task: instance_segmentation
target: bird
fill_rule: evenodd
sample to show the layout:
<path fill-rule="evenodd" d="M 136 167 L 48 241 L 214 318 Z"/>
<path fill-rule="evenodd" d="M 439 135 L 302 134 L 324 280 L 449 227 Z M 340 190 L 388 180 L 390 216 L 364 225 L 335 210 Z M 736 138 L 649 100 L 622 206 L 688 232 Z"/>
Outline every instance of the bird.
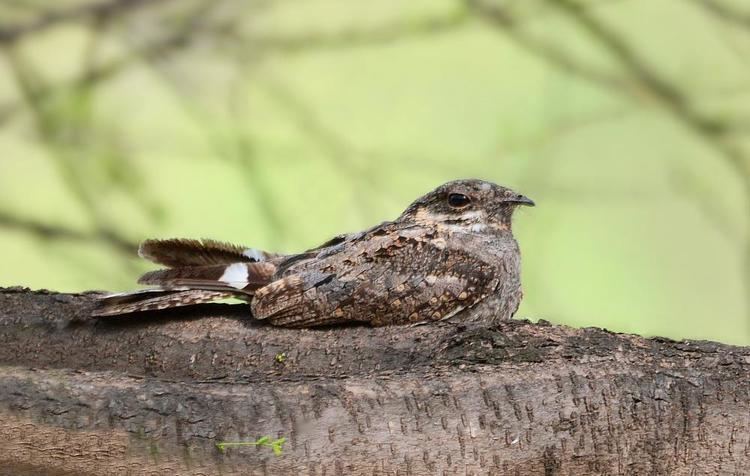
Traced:
<path fill-rule="evenodd" d="M 478 179 L 462 179 L 445 183 L 411 203 L 396 220 L 384 222 L 360 232 L 337 235 L 319 246 L 296 254 L 274 253 L 213 240 L 177 239 L 148 239 L 139 246 L 139 256 L 165 267 L 142 275 L 138 282 L 152 288 L 104 296 L 93 313 L 97 318 L 201 304 L 232 297 L 248 302 L 252 318 L 277 326 L 295 328 L 326 326 L 347 323 L 362 323 L 374 326 L 419 324 L 447 320 L 492 323 L 512 318 L 522 299 L 520 250 L 512 231 L 513 214 L 521 206 L 535 206 L 531 199 L 506 187 Z"/>

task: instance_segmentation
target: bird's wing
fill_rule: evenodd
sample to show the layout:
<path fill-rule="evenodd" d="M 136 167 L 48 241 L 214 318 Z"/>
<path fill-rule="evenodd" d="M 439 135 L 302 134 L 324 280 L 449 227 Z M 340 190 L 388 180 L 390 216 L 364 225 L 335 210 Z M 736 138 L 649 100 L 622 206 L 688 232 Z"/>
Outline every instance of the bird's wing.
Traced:
<path fill-rule="evenodd" d="M 274 325 L 290 327 L 308 327 L 353 321 L 367 322 L 373 325 L 385 325 L 446 319 L 477 303 L 495 289 L 499 277 L 495 267 L 466 251 L 448 248 L 444 240 L 415 230 L 406 233 L 390 230 L 385 230 L 354 241 L 334 255 L 308 260 L 290 267 L 283 278 L 257 290 L 251 304 L 254 318 L 267 320 Z"/>
<path fill-rule="evenodd" d="M 237 262 L 228 264 L 163 269 L 147 272 L 138 279 L 138 284 L 155 285 L 164 287 L 187 286 L 197 289 L 221 289 L 232 288 L 236 291 L 250 292 L 271 283 L 277 267 L 271 262 Z"/>
<path fill-rule="evenodd" d="M 386 221 L 363 231 L 337 235 L 320 245 L 298 254 L 281 256 L 272 259 L 277 266 L 277 275 L 281 276 L 287 273 L 290 268 L 298 266 L 312 260 L 320 260 L 340 253 L 348 249 L 355 243 L 366 239 L 371 236 L 379 236 L 394 232 L 398 225 L 393 222 Z M 408 228 L 401 225 L 401 229 Z"/>
<path fill-rule="evenodd" d="M 138 311 L 163 309 L 207 302 L 230 297 L 249 301 L 255 290 L 272 282 L 276 267 L 272 262 L 238 262 L 227 265 L 214 265 L 164 269 L 148 272 L 139 279 L 139 283 L 157 286 L 156 288 L 105 296 L 99 299 L 99 306 L 92 314 L 98 316 L 107 316 L 132 313 Z"/>
<path fill-rule="evenodd" d="M 172 268 L 182 268 L 194 266 L 203 266 L 229 264 L 239 262 L 256 262 L 269 261 L 282 256 L 280 255 L 238 245 L 211 240 L 177 239 L 168 239 L 166 240 L 146 240 L 140 245 L 138 253 L 141 257 L 156 263 Z"/>

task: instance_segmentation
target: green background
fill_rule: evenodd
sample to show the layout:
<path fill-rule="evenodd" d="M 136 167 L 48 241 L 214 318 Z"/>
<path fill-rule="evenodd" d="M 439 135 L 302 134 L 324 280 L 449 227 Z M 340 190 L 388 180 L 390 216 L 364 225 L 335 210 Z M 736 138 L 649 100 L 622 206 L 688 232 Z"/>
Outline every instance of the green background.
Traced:
<path fill-rule="evenodd" d="M 132 288 L 139 273 L 152 268 L 134 257 L 133 245 L 146 237 L 206 237 L 287 253 L 311 247 L 338 233 L 357 230 L 396 216 L 416 197 L 452 178 L 478 177 L 510 186 L 534 199 L 538 207 L 518 212 L 514 228 L 522 249 L 525 299 L 517 316 L 579 326 L 597 326 L 625 332 L 750 344 L 750 7 L 742 2 L 712 0 L 386 1 L 104 1 L 98 10 L 87 1 L 34 1 L 0 4 L 0 284 L 67 291 Z"/>

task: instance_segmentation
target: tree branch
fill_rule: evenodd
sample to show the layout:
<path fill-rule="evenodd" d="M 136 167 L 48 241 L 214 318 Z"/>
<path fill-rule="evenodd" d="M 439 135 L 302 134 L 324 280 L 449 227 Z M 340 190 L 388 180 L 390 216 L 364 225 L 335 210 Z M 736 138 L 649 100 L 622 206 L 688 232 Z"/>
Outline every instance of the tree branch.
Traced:
<path fill-rule="evenodd" d="M 705 116 L 693 108 L 689 99 L 676 87 L 663 78 L 641 58 L 627 42 L 602 24 L 585 9 L 576 4 L 573 0 L 556 0 L 552 3 L 564 12 L 587 33 L 605 47 L 628 71 L 643 87 L 659 100 L 665 110 L 671 114 L 673 118 L 702 140 L 718 154 L 734 171 L 743 189 L 746 211 L 750 212 L 750 160 L 744 153 L 741 146 L 731 140 L 732 128 L 725 122 Z M 750 326 L 750 223 L 747 223 L 746 241 L 741 246 L 743 277 L 745 290 L 748 321 Z"/>
<path fill-rule="evenodd" d="M 14 216 L 6 213 L 0 212 L 0 227 L 19 230 L 30 233 L 35 236 L 44 239 L 65 240 L 89 242 L 101 242 L 113 247 L 118 251 L 129 256 L 133 256 L 138 247 L 137 243 L 128 240 L 111 231 L 104 230 L 100 229 L 91 233 L 84 232 L 46 223 L 39 222 Z"/>
<path fill-rule="evenodd" d="M 689 99 L 677 87 L 661 77 L 621 38 L 594 18 L 588 11 L 570 0 L 555 0 L 554 4 L 564 12 L 584 30 L 606 48 L 647 91 L 663 105 L 665 110 L 671 113 L 674 118 L 685 126 L 718 152 L 735 171 L 746 189 L 747 195 L 750 198 L 750 164 L 739 149 L 723 138 L 732 129 L 722 121 L 706 117 L 694 110 Z"/>
<path fill-rule="evenodd" d="M 448 473 L 541 474 L 680 474 L 684 472 L 741 472 L 747 466 L 750 435 L 745 431 L 750 404 L 750 349 L 705 342 L 680 342 L 517 321 L 490 327 L 444 324 L 386 328 L 349 327 L 324 330 L 291 330 L 261 326 L 250 320 L 246 306 L 214 305 L 156 315 L 144 315 L 101 321 L 89 318 L 94 296 L 31 292 L 17 288 L 0 290 L 0 433 L 6 441 L 0 460 L 4 467 L 34 473 L 67 472 L 97 474 L 136 472 L 203 474 L 365 474 L 398 472 L 415 475 Z M 216 442 L 254 441 L 263 436 L 286 439 L 280 456 L 261 446 L 217 451 Z"/>
<path fill-rule="evenodd" d="M 518 21 L 502 6 L 492 5 L 483 0 L 465 0 L 466 4 L 474 13 L 494 26 L 503 30 L 511 41 L 531 54 L 549 63 L 563 71 L 609 89 L 618 90 L 624 89 L 625 85 L 623 79 L 609 72 L 585 64 L 553 43 L 547 42 L 525 32 L 521 29 Z"/>
<path fill-rule="evenodd" d="M 167 0 L 103 0 L 96 2 L 75 6 L 65 9 L 52 9 L 44 12 L 35 19 L 29 23 L 0 28 L 0 44 L 7 43 L 12 43 L 27 35 L 32 34 L 64 22 L 87 20 L 94 18 L 100 19 L 112 17 L 123 11 L 163 2 Z"/>
<path fill-rule="evenodd" d="M 730 24 L 744 28 L 750 29 L 750 11 L 742 11 L 736 10 L 725 3 L 714 0 L 690 0 L 694 3 L 700 6 L 713 15 L 724 22 Z"/>

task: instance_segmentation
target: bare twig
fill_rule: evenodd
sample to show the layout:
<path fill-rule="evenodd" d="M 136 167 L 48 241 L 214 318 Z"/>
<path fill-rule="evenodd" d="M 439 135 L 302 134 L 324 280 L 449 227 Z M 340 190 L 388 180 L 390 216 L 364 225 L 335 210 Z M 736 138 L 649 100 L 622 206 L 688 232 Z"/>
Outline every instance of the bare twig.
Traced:
<path fill-rule="evenodd" d="M 135 256 L 138 244 L 130 241 L 113 232 L 99 229 L 92 232 L 84 232 L 51 224 L 18 217 L 6 212 L 0 212 L 0 227 L 22 231 L 30 233 L 42 239 L 57 240 L 64 240 L 88 242 L 100 242 L 108 245 L 112 247 L 123 254 L 131 257 Z"/>
<path fill-rule="evenodd" d="M 465 9 L 460 8 L 446 15 L 429 18 L 416 23 L 403 23 L 397 22 L 368 29 L 351 29 L 328 34 L 312 34 L 292 36 L 252 35 L 246 36 L 238 35 L 233 39 L 240 40 L 242 45 L 251 45 L 254 51 L 274 53 L 295 53 L 336 48 L 352 48 L 376 45 L 381 45 L 399 41 L 454 32 L 466 23 L 469 18 Z"/>
<path fill-rule="evenodd" d="M 734 8 L 723 2 L 715 0 L 689 0 L 700 6 L 719 19 L 726 23 L 741 27 L 750 29 L 750 10 L 746 11 L 741 11 Z"/>
<path fill-rule="evenodd" d="M 53 86 L 43 84 L 33 91 L 28 91 L 33 101 L 43 101 L 60 89 L 79 90 L 97 86 L 121 73 L 131 66 L 145 59 L 157 58 L 165 58 L 182 50 L 191 45 L 191 41 L 196 34 L 195 30 L 182 28 L 164 37 L 132 50 L 113 60 L 92 65 L 77 77 L 69 81 Z M 7 103 L 0 106 L 0 125 L 9 120 L 16 114 L 25 110 L 24 103 Z"/>
<path fill-rule="evenodd" d="M 61 87 L 74 87 L 93 86 L 110 79 L 130 66 L 144 59 L 149 60 L 173 54 L 186 48 L 202 33 L 223 37 L 231 42 L 227 44 L 244 55 L 251 53 L 262 55 L 311 52 L 327 48 L 346 48 L 380 44 L 411 37 L 445 33 L 454 30 L 463 24 L 467 18 L 464 10 L 459 10 L 443 17 L 432 18 L 415 24 L 390 24 L 368 30 L 349 30 L 327 35 L 322 34 L 294 36 L 246 36 L 238 34 L 236 29 L 227 24 L 207 25 L 192 25 L 193 29 L 181 28 L 176 32 L 141 47 L 136 47 L 130 52 L 114 60 L 93 66 L 81 76 L 61 85 Z M 0 104 L 0 126 L 23 109 L 23 104 L 15 103 Z M 43 87 L 33 93 L 46 98 L 55 88 Z M 164 0 L 135 0 L 141 5 Z M 61 21 L 65 18 L 77 19 L 76 15 L 61 17 L 56 21 Z M 117 0 L 110 3 L 119 3 L 124 0 Z"/>
<path fill-rule="evenodd" d="M 67 9 L 54 9 L 44 12 L 36 19 L 28 23 L 4 28 L 0 28 L 0 43 L 11 43 L 26 35 L 40 31 L 63 22 L 87 20 L 93 18 L 111 17 L 123 11 L 152 4 L 163 2 L 168 0 L 103 0 L 98 2 L 74 6 Z"/>
<path fill-rule="evenodd" d="M 554 0 L 552 3 L 562 10 L 578 25 L 607 49 L 613 57 L 622 64 L 633 78 L 659 102 L 679 122 L 700 137 L 726 159 L 726 162 L 734 168 L 745 187 L 750 205 L 750 164 L 739 149 L 723 138 L 729 128 L 723 121 L 706 117 L 694 110 L 690 101 L 677 87 L 662 78 L 620 37 L 602 24 L 587 11 L 570 0 Z"/>
<path fill-rule="evenodd" d="M 692 107 L 691 102 L 677 87 L 661 77 L 626 41 L 604 25 L 588 11 L 578 5 L 572 0 L 548 0 L 568 16 L 572 21 L 609 51 L 612 57 L 617 60 L 640 85 L 650 93 L 677 122 L 681 124 L 715 150 L 735 172 L 743 187 L 745 197 L 746 217 L 750 212 L 750 162 L 743 152 L 741 147 L 730 140 L 727 133 L 732 131 L 726 123 L 703 115 Z M 750 317 L 750 233 L 746 233 L 746 241 L 741 248 L 741 252 L 744 257 L 744 278 L 747 298 L 746 311 Z"/>
<path fill-rule="evenodd" d="M 607 71 L 599 69 L 584 63 L 553 43 L 542 40 L 537 37 L 522 30 L 520 23 L 501 6 L 489 4 L 482 0 L 465 0 L 468 7 L 481 18 L 501 29 L 507 36 L 513 42 L 530 53 L 550 63 L 563 71 L 609 89 L 620 90 L 624 89 L 625 83 L 624 79 Z"/>
<path fill-rule="evenodd" d="M 739 145 L 732 140 L 732 135 L 736 130 L 736 124 L 707 116 L 695 108 L 691 99 L 675 85 L 665 79 L 651 66 L 621 37 L 599 21 L 589 9 L 574 0 L 547 0 L 547 4 L 563 13 L 577 26 L 608 51 L 612 59 L 618 62 L 627 76 L 621 79 L 592 68 L 554 45 L 543 42 L 519 30 L 516 22 L 506 10 L 499 6 L 492 6 L 482 0 L 465 0 L 470 8 L 506 33 L 510 39 L 561 70 L 622 95 L 640 98 L 644 93 L 691 133 L 700 138 L 720 156 L 735 172 L 742 185 L 746 200 L 746 205 L 750 210 L 750 162 Z M 745 263 L 745 278 L 748 298 L 747 311 L 750 314 L 750 240 L 741 247 Z M 629 86 L 634 82 L 638 89 Z M 750 233 L 744 234 L 750 238 Z"/>
<path fill-rule="evenodd" d="M 66 112 L 41 100 L 37 92 L 43 83 L 41 78 L 18 52 L 12 48 L 7 50 L 7 56 L 20 91 L 31 113 L 36 132 L 48 150 L 53 161 L 66 185 L 86 211 L 96 230 L 94 235 L 117 246 L 118 251 L 125 251 L 122 245 L 126 243 L 110 225 L 106 223 L 105 216 L 100 210 L 97 204 L 97 198 L 81 172 L 87 168 L 80 163 L 79 154 L 84 154 L 87 144 L 86 138 L 90 130 L 89 109 L 91 105 L 91 89 L 74 90 L 67 92 L 83 112 L 73 121 L 61 118 Z M 38 227 L 34 228 L 27 224 L 30 228 L 42 233 L 43 229 Z M 132 255 L 133 248 L 128 246 L 127 254 Z"/>
<path fill-rule="evenodd" d="M 236 127 L 231 128 L 231 134 L 225 137 L 216 135 L 212 126 L 209 122 L 209 116 L 188 93 L 183 93 L 179 79 L 169 74 L 164 67 L 164 58 L 156 54 L 142 57 L 175 92 L 175 96 L 179 103 L 194 121 L 200 125 L 218 156 L 232 161 L 239 165 L 250 185 L 247 189 L 265 221 L 266 229 L 271 236 L 271 241 L 278 242 L 283 238 L 284 222 L 277 212 L 271 191 L 260 178 L 254 146 L 250 135 L 241 130 L 240 125 L 247 119 L 242 116 L 242 101 L 238 94 L 228 96 L 229 105 L 228 110 L 235 118 Z M 183 27 L 186 31 L 204 30 L 208 27 L 204 24 L 213 5 L 209 2 L 201 5 L 185 19 Z M 220 35 L 231 31 L 238 17 L 212 26 L 210 30 Z"/>

